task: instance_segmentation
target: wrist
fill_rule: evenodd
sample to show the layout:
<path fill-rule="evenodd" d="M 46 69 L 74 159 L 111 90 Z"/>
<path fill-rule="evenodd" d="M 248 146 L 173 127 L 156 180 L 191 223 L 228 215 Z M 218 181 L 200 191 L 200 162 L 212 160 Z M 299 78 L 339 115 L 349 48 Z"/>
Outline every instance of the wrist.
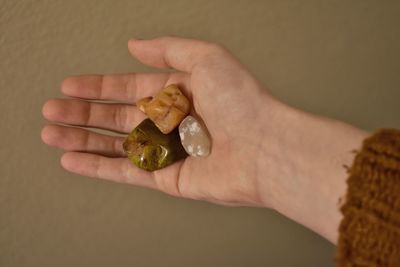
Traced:
<path fill-rule="evenodd" d="M 345 195 L 347 174 L 344 166 L 351 166 L 354 155 L 353 151 L 360 146 L 367 133 L 344 123 L 314 115 L 295 109 L 276 101 L 273 105 L 269 105 L 264 112 L 269 115 L 263 117 L 261 146 L 258 167 L 257 183 L 259 187 L 259 198 L 263 206 L 272 208 L 286 216 L 310 228 L 332 241 L 336 240 L 336 230 L 341 218 L 338 202 Z"/>

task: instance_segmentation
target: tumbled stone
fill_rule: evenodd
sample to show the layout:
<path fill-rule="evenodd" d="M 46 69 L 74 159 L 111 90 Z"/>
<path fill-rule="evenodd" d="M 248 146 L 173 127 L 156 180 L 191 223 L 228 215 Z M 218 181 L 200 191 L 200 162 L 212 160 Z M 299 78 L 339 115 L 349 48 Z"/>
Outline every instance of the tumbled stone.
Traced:
<path fill-rule="evenodd" d="M 168 134 L 163 134 L 150 119 L 145 119 L 129 134 L 123 144 L 124 151 L 126 152 L 129 159 L 139 168 L 149 171 L 157 170 L 165 167 L 186 157 L 187 155 L 181 144 L 179 134 L 177 129 Z"/>
<path fill-rule="evenodd" d="M 150 96 L 151 97 L 146 97 L 141 99 L 136 102 L 136 106 L 144 113 L 145 113 L 145 106 L 154 98 Z"/>
<path fill-rule="evenodd" d="M 183 119 L 189 112 L 190 106 L 189 101 L 182 93 L 176 85 L 172 84 L 163 89 L 154 97 L 147 97 L 137 101 L 136 106 L 141 110 L 154 122 L 161 132 L 165 134 L 169 133 L 178 126 Z"/>
<path fill-rule="evenodd" d="M 205 128 L 198 120 L 191 116 L 187 116 L 181 123 L 179 126 L 179 133 L 182 145 L 188 154 L 192 156 L 199 156 L 204 157 L 209 155 L 211 148 L 211 144 L 210 139 L 207 132 Z"/>

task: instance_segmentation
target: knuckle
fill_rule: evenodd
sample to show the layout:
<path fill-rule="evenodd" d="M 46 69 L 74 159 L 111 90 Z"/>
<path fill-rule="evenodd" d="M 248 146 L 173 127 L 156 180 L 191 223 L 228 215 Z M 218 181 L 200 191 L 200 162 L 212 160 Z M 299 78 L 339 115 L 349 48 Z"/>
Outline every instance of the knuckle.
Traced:
<path fill-rule="evenodd" d="M 101 158 L 97 158 L 97 160 L 95 160 L 93 165 L 94 171 L 94 177 L 101 178 L 103 177 L 102 169 L 101 165 L 102 166 Z"/>
<path fill-rule="evenodd" d="M 230 58 L 230 54 L 228 50 L 222 45 L 217 43 L 205 43 L 204 47 L 203 48 L 203 56 L 202 60 L 203 64 L 213 64 L 222 60 L 226 60 Z"/>
<path fill-rule="evenodd" d="M 132 172 L 132 168 L 131 164 L 127 161 L 123 164 L 121 164 L 120 169 L 121 176 L 119 177 L 118 182 L 125 183 L 129 183 L 129 180 L 130 182 L 132 176 L 133 176 Z"/>
<path fill-rule="evenodd" d="M 124 154 L 123 145 L 122 147 L 123 139 L 118 138 L 114 138 L 111 145 L 112 147 L 112 151 L 117 154 L 119 153 Z"/>
<path fill-rule="evenodd" d="M 82 140 L 83 144 L 82 146 L 84 150 L 85 151 L 89 151 L 91 148 L 90 139 L 91 141 L 90 135 L 92 134 L 88 131 L 84 131 L 83 133 L 82 131 Z"/>
<path fill-rule="evenodd" d="M 84 102 L 84 111 L 82 115 L 83 115 L 83 119 L 84 123 L 82 124 L 87 125 L 91 125 L 91 123 L 93 115 L 93 105 L 92 103 Z"/>
<path fill-rule="evenodd" d="M 154 172 L 154 179 L 156 183 L 158 189 L 163 192 L 169 195 L 177 197 L 181 195 L 180 194 L 176 186 L 176 181 L 173 180 L 175 179 L 168 179 L 168 177 L 163 177 L 162 175 L 158 175 L 156 170 L 156 172 Z"/>
<path fill-rule="evenodd" d="M 207 43 L 206 48 L 207 51 L 212 54 L 223 54 L 227 53 L 227 49 L 222 45 L 218 43 Z"/>
<path fill-rule="evenodd" d="M 164 184 L 164 180 L 163 179 L 162 180 L 160 176 L 155 173 L 157 172 L 154 172 L 154 180 L 158 189 L 163 192 L 168 193 L 165 191 L 167 191 Z"/>
<path fill-rule="evenodd" d="M 102 99 L 103 99 L 103 93 L 105 90 L 106 86 L 106 82 L 107 76 L 103 75 L 101 76 L 100 77 L 100 90 L 97 91 L 97 98 Z"/>
<path fill-rule="evenodd" d="M 177 39 L 177 38 L 171 35 L 168 35 L 164 36 L 158 37 L 154 39 L 153 40 L 160 44 L 164 45 L 175 42 Z"/>
<path fill-rule="evenodd" d="M 141 77 L 136 74 L 132 74 L 127 77 L 127 81 L 126 81 L 124 90 L 125 98 L 130 101 L 134 101 L 137 100 L 137 96 L 138 88 L 142 88 L 140 84 L 139 77 Z"/>
<path fill-rule="evenodd" d="M 123 106 L 116 106 L 114 113 L 113 119 L 115 124 L 117 128 L 121 130 L 125 130 L 126 129 L 126 125 L 128 125 L 128 120 L 129 118 L 127 108 Z"/>

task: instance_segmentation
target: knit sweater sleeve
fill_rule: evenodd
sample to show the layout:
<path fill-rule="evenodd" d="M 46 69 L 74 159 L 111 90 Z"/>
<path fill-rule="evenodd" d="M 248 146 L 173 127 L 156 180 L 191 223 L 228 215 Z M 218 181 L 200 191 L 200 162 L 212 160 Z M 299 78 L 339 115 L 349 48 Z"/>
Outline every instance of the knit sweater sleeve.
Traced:
<path fill-rule="evenodd" d="M 336 259 L 339 267 L 377 266 L 400 267 L 400 131 L 392 129 L 382 129 L 364 141 L 361 150 L 357 152 L 355 159 L 349 170 L 349 177 L 347 181 L 347 190 L 346 199 L 341 209 L 343 216 L 339 229 L 339 236 Z"/>

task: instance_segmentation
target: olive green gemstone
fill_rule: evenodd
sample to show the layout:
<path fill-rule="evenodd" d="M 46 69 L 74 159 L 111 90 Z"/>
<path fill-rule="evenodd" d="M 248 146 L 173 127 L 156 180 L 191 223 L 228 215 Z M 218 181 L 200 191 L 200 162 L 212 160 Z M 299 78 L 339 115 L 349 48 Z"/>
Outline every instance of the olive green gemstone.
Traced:
<path fill-rule="evenodd" d="M 149 119 L 145 119 L 131 132 L 123 143 L 123 147 L 129 158 L 137 167 L 149 171 L 157 170 L 165 167 L 186 157 L 187 157 L 187 153 L 182 146 L 177 128 L 168 134 L 163 134 L 153 122 Z"/>

